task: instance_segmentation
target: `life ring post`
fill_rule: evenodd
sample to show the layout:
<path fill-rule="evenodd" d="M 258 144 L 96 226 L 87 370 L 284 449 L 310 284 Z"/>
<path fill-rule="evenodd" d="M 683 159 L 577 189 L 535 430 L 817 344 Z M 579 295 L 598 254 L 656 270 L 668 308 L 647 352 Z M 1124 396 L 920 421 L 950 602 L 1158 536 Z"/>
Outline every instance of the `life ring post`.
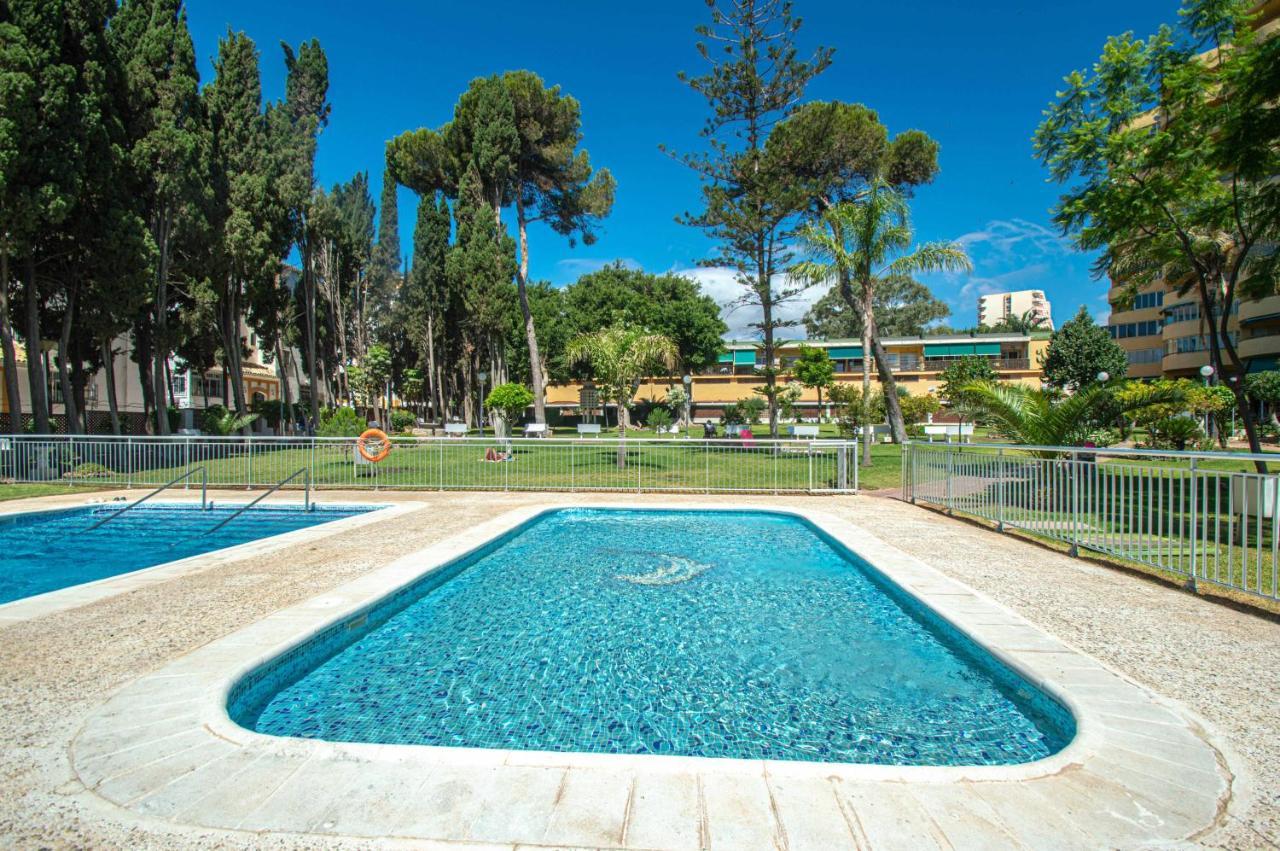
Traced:
<path fill-rule="evenodd" d="M 392 444 L 385 432 L 375 428 L 369 428 L 360 435 L 356 443 L 357 450 L 364 459 L 372 463 L 377 463 L 385 459 L 391 452 Z M 370 451 L 370 444 L 377 444 L 377 451 Z"/>

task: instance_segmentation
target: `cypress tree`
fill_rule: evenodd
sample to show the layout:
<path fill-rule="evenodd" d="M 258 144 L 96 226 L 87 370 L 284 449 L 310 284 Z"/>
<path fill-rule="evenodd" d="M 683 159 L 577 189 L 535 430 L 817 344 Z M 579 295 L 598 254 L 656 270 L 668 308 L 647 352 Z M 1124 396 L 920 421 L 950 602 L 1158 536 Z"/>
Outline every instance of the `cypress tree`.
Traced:
<path fill-rule="evenodd" d="M 150 321 L 152 360 L 140 373 L 145 383 L 149 374 L 156 412 L 154 425 L 158 434 L 168 434 L 166 366 L 169 354 L 180 341 L 170 328 L 172 291 L 176 266 L 195 253 L 191 242 L 206 237 L 202 232 L 208 224 L 202 219 L 209 189 L 208 160 L 209 134 L 200 98 L 193 44 L 180 0 L 126 0 L 110 27 L 111 45 L 123 68 L 128 106 L 125 126 L 134 185 L 141 201 L 153 249 Z"/>

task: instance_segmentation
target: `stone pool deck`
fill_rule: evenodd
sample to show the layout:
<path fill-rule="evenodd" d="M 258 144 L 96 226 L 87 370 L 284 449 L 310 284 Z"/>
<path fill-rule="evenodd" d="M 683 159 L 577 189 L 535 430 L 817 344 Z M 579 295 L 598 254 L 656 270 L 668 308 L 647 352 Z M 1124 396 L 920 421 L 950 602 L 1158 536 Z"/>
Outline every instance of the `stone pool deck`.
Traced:
<path fill-rule="evenodd" d="M 754 763 L 751 784 L 732 779 L 732 772 L 668 763 L 659 782 L 590 758 L 570 767 L 505 756 L 488 770 L 513 772 L 499 784 L 480 788 L 455 765 L 428 769 L 391 749 L 348 749 L 345 756 L 288 746 L 259 754 L 219 785 L 199 773 L 247 756 L 228 749 L 263 745 L 206 717 L 219 667 L 247 662 L 248 643 L 279 640 L 310 609 L 327 617 L 394 560 L 532 505 L 618 501 L 548 494 L 384 494 L 350 496 L 350 500 L 405 503 L 402 515 L 235 560 L 217 560 L 68 608 L 0 624 L 0 845 L 95 847 L 366 847 L 386 833 L 415 848 L 429 835 L 471 840 L 465 847 L 819 847 L 1135 847 L 1162 840 L 1241 848 L 1274 847 L 1280 837 L 1280 712 L 1280 624 L 896 502 L 870 498 L 626 497 L 626 503 L 686 503 L 809 509 L 845 522 L 852 540 L 872 549 L 895 547 L 923 563 L 911 567 L 920 593 L 959 597 L 968 594 L 932 570 L 981 592 L 963 605 L 996 639 L 1013 626 L 1027 652 L 1047 657 L 1028 663 L 1109 718 L 1092 744 L 1113 748 L 1109 763 L 1055 765 L 1050 776 L 1013 785 L 978 775 L 967 781 L 874 780 L 841 770 L 769 776 Z M 367 781 L 373 762 L 416 804 L 379 794 Z M 348 805 L 335 809 L 308 792 L 339 786 Z M 391 810 L 398 829 L 360 835 Z M 1002 606 L 1042 628 L 1066 647 L 1016 622 Z M 298 759 L 273 785 L 250 782 Z M 192 813 L 223 813 L 216 828 Z M 325 492 L 329 503 L 349 497 Z"/>

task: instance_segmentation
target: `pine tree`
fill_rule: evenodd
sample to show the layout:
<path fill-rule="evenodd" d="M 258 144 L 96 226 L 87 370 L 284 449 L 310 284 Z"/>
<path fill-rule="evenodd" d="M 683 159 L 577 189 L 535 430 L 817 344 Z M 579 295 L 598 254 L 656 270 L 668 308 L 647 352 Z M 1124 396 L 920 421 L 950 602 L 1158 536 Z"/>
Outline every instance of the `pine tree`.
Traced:
<path fill-rule="evenodd" d="M 745 291 L 740 303 L 760 308 L 762 318 L 755 325 L 763 337 L 764 376 L 771 437 L 778 434 L 776 331 L 798 323 L 780 318 L 777 309 L 796 298 L 808 285 L 775 282 L 790 260 L 789 235 L 808 200 L 783 156 L 766 148 L 771 128 L 795 110 L 809 81 L 829 66 L 832 50 L 818 47 L 808 60 L 799 59 L 795 43 L 802 21 L 793 15 L 790 0 L 739 0 L 726 4 L 710 0 L 711 25 L 698 27 L 698 52 L 712 67 L 702 76 L 680 75 L 680 79 L 705 97 L 712 111 L 702 132 L 711 151 L 679 157 L 703 178 L 704 212 L 683 217 L 684 222 L 707 232 L 718 244 L 718 253 L 706 263 L 733 268 Z"/>

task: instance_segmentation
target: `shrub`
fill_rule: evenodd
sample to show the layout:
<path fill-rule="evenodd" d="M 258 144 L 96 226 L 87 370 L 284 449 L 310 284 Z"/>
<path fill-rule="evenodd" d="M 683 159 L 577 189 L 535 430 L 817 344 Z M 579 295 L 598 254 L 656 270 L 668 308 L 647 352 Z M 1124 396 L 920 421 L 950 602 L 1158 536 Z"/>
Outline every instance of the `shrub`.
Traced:
<path fill-rule="evenodd" d="M 532 404 L 534 400 L 532 392 L 522 384 L 514 383 L 507 383 L 495 387 L 489 394 L 485 401 L 486 408 L 497 412 L 501 415 L 508 433 L 513 425 L 519 420 L 528 406 Z"/>
<path fill-rule="evenodd" d="M 393 409 L 390 415 L 390 423 L 392 431 L 397 432 L 405 432 L 411 429 L 415 424 L 417 419 L 413 412 L 403 409 Z"/>
<path fill-rule="evenodd" d="M 316 435 L 323 437 L 357 437 L 366 429 L 366 423 L 351 407 L 330 408 L 321 413 L 321 422 Z"/>
<path fill-rule="evenodd" d="M 739 403 L 729 403 L 724 406 L 720 420 L 723 425 L 741 425 L 745 423 L 745 418 Z"/>
<path fill-rule="evenodd" d="M 744 419 L 744 424 L 753 425 L 760 424 L 762 416 L 767 406 L 766 400 L 758 396 L 746 397 L 737 404 L 740 410 Z"/>
<path fill-rule="evenodd" d="M 64 474 L 64 478 L 75 479 L 105 478 L 114 475 L 113 471 L 109 468 L 101 464 L 92 462 L 86 462 L 77 466 Z"/>
<path fill-rule="evenodd" d="M 646 422 L 647 426 L 656 430 L 665 430 L 669 428 L 673 422 L 673 418 L 671 413 L 666 407 L 656 406 L 649 413 Z"/>
<path fill-rule="evenodd" d="M 273 429 L 278 428 L 285 416 L 285 406 L 282 400 L 254 400 L 250 406 L 250 410 L 261 418 Z"/>
<path fill-rule="evenodd" d="M 206 409 L 203 413 L 200 426 L 204 434 L 214 436 L 229 436 L 237 433 L 257 420 L 259 416 L 256 412 L 239 417 L 221 405 L 215 404 Z"/>
<path fill-rule="evenodd" d="M 1194 419 L 1184 416 L 1173 416 L 1152 422 L 1148 425 L 1151 447 L 1185 451 L 1189 443 L 1193 445 L 1205 437 L 1199 424 Z"/>

